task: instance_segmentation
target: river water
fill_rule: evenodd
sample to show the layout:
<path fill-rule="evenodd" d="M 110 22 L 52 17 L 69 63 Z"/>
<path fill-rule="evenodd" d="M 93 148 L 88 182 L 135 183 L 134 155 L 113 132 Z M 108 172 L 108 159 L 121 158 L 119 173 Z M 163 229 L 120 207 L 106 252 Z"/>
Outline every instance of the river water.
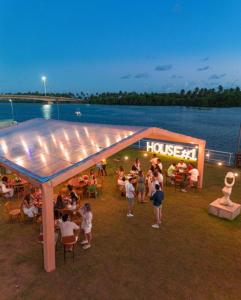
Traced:
<path fill-rule="evenodd" d="M 151 127 L 158 127 L 207 140 L 207 147 L 212 149 L 231 152 L 236 151 L 239 127 L 241 122 L 241 108 L 197 108 L 175 107 L 131 106 L 98 105 L 80 104 L 51 104 L 53 105 L 34 103 L 13 103 L 14 120 L 21 122 L 33 118 L 50 118 L 81 122 L 86 122 L 127 125 L 137 125 Z M 0 119 L 8 119 L 12 117 L 12 112 L 10 103 L 0 103 Z M 76 116 L 75 111 L 80 111 L 81 116 Z"/>

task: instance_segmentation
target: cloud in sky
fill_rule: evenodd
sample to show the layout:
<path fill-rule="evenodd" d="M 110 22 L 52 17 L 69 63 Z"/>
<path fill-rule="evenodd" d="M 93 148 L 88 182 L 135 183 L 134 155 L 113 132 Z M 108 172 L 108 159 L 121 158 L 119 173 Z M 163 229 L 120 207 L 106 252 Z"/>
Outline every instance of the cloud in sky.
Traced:
<path fill-rule="evenodd" d="M 147 78 L 149 77 L 149 74 L 147 73 L 139 73 L 135 75 L 134 78 L 138 79 Z"/>
<path fill-rule="evenodd" d="M 205 71 L 209 69 L 210 67 L 208 64 L 207 66 L 201 67 L 198 68 L 197 71 Z"/>
<path fill-rule="evenodd" d="M 129 79 L 133 76 L 131 74 L 128 74 L 121 76 L 120 79 Z"/>
<path fill-rule="evenodd" d="M 155 71 L 167 71 L 172 69 L 172 65 L 171 64 L 168 64 L 164 65 L 159 65 L 155 67 Z"/>
<path fill-rule="evenodd" d="M 201 61 L 205 62 L 209 60 L 209 57 L 208 56 L 203 58 L 202 57 Z"/>
<path fill-rule="evenodd" d="M 182 79 L 183 77 L 183 76 L 176 74 L 174 74 L 170 77 L 173 79 Z"/>
<path fill-rule="evenodd" d="M 209 77 L 209 80 L 217 80 L 222 78 L 226 76 L 226 73 L 222 73 L 224 74 L 214 74 Z"/>

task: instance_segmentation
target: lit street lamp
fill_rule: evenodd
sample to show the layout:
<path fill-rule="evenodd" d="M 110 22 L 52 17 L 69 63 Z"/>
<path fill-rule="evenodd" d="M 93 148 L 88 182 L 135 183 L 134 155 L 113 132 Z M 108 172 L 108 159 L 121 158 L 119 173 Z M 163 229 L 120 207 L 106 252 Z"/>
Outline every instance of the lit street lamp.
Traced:
<path fill-rule="evenodd" d="M 11 105 L 12 118 L 14 121 L 14 113 L 13 106 L 12 99 L 9 99 L 9 101 Z"/>
<path fill-rule="evenodd" d="M 44 92 L 46 97 L 46 83 L 47 77 L 46 76 L 42 76 L 41 78 L 43 82 L 44 88 Z"/>

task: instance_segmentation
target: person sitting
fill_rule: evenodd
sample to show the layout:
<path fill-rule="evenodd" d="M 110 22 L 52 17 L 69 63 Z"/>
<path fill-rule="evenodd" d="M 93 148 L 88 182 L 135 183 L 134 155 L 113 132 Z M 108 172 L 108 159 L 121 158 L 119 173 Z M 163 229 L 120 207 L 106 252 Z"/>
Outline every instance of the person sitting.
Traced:
<path fill-rule="evenodd" d="M 36 207 L 40 207 L 41 206 L 40 202 L 41 203 L 42 196 L 41 191 L 40 189 L 32 188 L 31 189 L 30 193 L 31 195 L 31 200 L 34 204 Z"/>
<path fill-rule="evenodd" d="M 86 203 L 79 211 L 82 217 L 82 221 L 81 228 L 84 235 L 84 239 L 81 243 L 82 246 L 83 244 L 83 249 L 86 250 L 90 248 L 91 246 L 90 241 L 91 243 L 92 236 L 91 232 L 92 228 L 92 223 L 93 215 L 91 211 L 91 207 L 89 203 Z"/>
<path fill-rule="evenodd" d="M 23 213 L 29 217 L 30 218 L 34 218 L 38 213 L 38 209 L 33 203 L 31 200 L 31 195 L 29 194 L 27 194 L 24 199 L 23 202 L 22 207 Z"/>
<path fill-rule="evenodd" d="M 119 177 L 117 181 L 118 187 L 121 193 L 121 197 L 122 195 L 124 198 L 125 194 L 125 187 L 126 179 L 127 178 L 123 177 L 120 179 Z"/>
<path fill-rule="evenodd" d="M 182 160 L 177 164 L 177 169 L 182 172 L 187 169 L 187 167 L 186 163 Z"/>
<path fill-rule="evenodd" d="M 56 202 L 54 206 L 55 210 L 60 210 L 65 208 L 65 203 L 61 194 L 59 193 L 57 197 L 57 198 Z"/>
<path fill-rule="evenodd" d="M 92 168 L 90 171 L 89 181 L 89 185 L 96 185 L 97 184 L 97 180 L 95 174 L 94 175 L 94 171 Z"/>
<path fill-rule="evenodd" d="M 190 184 L 191 188 L 193 186 L 197 186 L 198 183 L 199 173 L 198 169 L 191 164 L 192 165 L 192 169 L 190 171 L 189 169 L 190 179 Z"/>
<path fill-rule="evenodd" d="M 175 176 L 176 167 L 176 163 L 172 163 L 167 170 L 167 174 L 168 178 L 170 178 L 171 183 L 173 183 Z"/>
<path fill-rule="evenodd" d="M 167 171 L 167 175 L 170 177 L 172 177 L 176 175 L 174 174 L 176 170 L 176 163 L 172 163 L 169 167 Z"/>
<path fill-rule="evenodd" d="M 8 178 L 7 176 L 3 176 L 2 180 L 0 182 L 0 189 L 5 198 L 9 198 L 13 197 L 14 193 L 14 189 L 10 187 L 9 188 Z"/>
<path fill-rule="evenodd" d="M 186 187 L 187 187 L 187 183 L 184 176 L 183 175 L 183 174 L 178 173 L 176 174 L 175 175 L 175 179 L 174 179 L 176 184 L 179 183 L 180 188 L 182 192 L 187 192 Z"/>
<path fill-rule="evenodd" d="M 187 170 L 188 172 L 193 169 L 193 164 L 191 163 L 190 162 L 187 166 Z"/>
<path fill-rule="evenodd" d="M 78 197 L 76 193 L 73 188 L 73 186 L 69 185 L 67 186 L 70 193 L 69 195 L 70 197 L 70 202 L 68 206 L 68 209 L 75 210 L 77 206 Z"/>
<path fill-rule="evenodd" d="M 59 222 L 59 226 L 62 238 L 64 237 L 68 237 L 73 236 L 77 242 L 78 238 L 78 232 L 80 227 L 75 223 L 69 220 L 69 216 L 66 214 L 65 213 L 62 217 L 62 222 Z M 70 251 L 72 251 L 72 246 L 69 246 L 68 249 Z"/>

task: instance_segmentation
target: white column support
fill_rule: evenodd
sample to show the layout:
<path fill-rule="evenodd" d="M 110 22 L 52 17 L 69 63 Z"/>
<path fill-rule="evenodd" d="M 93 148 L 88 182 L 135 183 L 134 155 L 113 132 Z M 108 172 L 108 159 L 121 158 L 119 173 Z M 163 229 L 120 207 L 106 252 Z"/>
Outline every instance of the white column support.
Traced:
<path fill-rule="evenodd" d="M 44 267 L 47 272 L 50 272 L 55 270 L 55 244 L 54 223 L 54 216 L 53 197 L 54 199 L 53 192 L 53 188 L 51 182 L 47 182 L 42 185 L 42 192 L 43 206 L 42 215 L 43 229 L 44 251 Z"/>

